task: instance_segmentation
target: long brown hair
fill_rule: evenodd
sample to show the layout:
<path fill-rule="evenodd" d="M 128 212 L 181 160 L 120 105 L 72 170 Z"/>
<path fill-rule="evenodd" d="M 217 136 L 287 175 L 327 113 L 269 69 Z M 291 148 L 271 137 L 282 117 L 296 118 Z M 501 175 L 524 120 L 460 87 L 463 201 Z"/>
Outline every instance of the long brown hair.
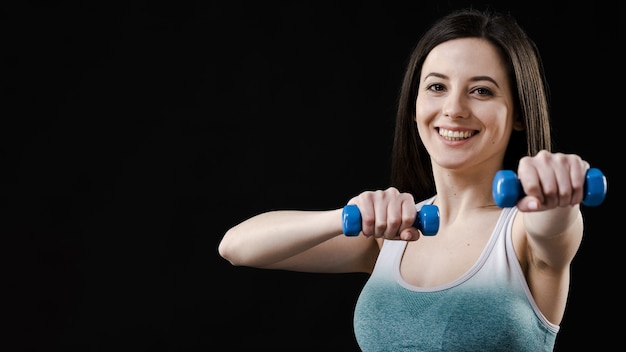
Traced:
<path fill-rule="evenodd" d="M 465 9 L 451 13 L 435 22 L 433 26 L 423 34 L 411 54 L 399 95 L 391 163 L 391 184 L 401 191 L 412 193 L 416 200 L 421 200 L 436 194 L 430 158 L 418 134 L 415 122 L 415 103 L 418 92 L 422 66 L 426 57 L 434 47 L 443 42 L 459 38 L 475 37 L 487 40 L 500 50 L 508 71 L 514 100 L 514 116 L 523 122 L 524 131 L 513 131 L 503 162 L 503 168 L 516 169 L 519 159 L 526 155 L 533 155 L 542 149 L 551 150 L 551 141 L 548 100 L 548 91 L 542 62 L 536 45 L 527 35 L 515 19 L 508 15 L 494 12 Z"/>

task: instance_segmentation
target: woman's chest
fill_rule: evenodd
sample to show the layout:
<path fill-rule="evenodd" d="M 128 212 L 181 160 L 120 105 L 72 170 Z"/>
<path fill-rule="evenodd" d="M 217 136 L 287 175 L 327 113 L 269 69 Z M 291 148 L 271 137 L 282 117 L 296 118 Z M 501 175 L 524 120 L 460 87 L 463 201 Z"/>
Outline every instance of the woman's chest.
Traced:
<path fill-rule="evenodd" d="M 453 281 L 469 271 L 480 258 L 492 235 L 494 225 L 466 227 L 459 226 L 452 228 L 444 229 L 435 236 L 429 237 L 423 236 L 417 241 L 408 243 L 402 256 L 400 270 L 402 278 L 410 284 L 421 287 L 433 287 L 445 284 Z"/>

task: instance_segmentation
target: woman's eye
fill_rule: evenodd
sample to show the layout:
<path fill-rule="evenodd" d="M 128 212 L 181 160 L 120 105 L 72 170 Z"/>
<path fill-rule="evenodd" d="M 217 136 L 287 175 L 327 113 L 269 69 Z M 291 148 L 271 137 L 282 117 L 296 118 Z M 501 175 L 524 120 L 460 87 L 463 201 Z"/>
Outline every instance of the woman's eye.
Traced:
<path fill-rule="evenodd" d="M 479 95 L 492 95 L 492 91 L 486 88 L 478 88 L 474 91 Z"/>
<path fill-rule="evenodd" d="M 442 91 L 444 90 L 444 86 L 440 84 L 432 84 L 428 86 L 428 90 L 437 91 L 437 92 Z"/>

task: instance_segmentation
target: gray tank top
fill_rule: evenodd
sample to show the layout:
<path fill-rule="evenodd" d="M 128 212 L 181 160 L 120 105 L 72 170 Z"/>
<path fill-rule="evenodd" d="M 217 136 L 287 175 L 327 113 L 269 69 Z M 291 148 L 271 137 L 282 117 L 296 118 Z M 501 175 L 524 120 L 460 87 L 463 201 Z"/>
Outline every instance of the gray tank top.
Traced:
<path fill-rule="evenodd" d="M 405 241 L 385 241 L 372 274 L 363 288 L 357 301 L 354 314 L 354 327 L 356 340 L 363 352 L 384 351 L 485 351 L 528 352 L 553 351 L 559 326 L 551 323 L 542 315 L 531 295 L 512 245 L 511 230 L 517 207 L 503 209 L 493 234 L 476 263 L 463 276 L 443 286 L 423 288 L 414 286 L 404 281 L 400 274 L 400 263 L 406 245 Z M 431 203 L 434 197 L 415 205 L 419 211 L 422 204 Z"/>

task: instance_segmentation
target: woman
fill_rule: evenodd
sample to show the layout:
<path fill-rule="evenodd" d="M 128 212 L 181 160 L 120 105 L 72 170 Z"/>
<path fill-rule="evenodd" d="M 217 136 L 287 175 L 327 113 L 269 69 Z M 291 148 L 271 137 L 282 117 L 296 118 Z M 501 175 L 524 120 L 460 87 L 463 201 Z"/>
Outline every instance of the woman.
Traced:
<path fill-rule="evenodd" d="M 392 186 L 384 190 L 366 191 L 346 202 L 358 206 L 362 219 L 362 229 L 358 237 L 342 235 L 342 209 L 319 211 L 272 211 L 252 217 L 228 230 L 218 247 L 220 255 L 234 265 L 273 269 L 329 273 L 362 272 L 371 274 L 358 299 L 354 317 L 356 340 L 363 351 L 552 351 L 567 302 L 570 278 L 569 267 L 582 241 L 583 221 L 579 206 L 582 201 L 587 162 L 576 155 L 551 152 L 550 126 L 547 97 L 541 60 L 535 45 L 513 18 L 497 13 L 464 10 L 449 14 L 438 21 L 423 35 L 411 55 L 400 93 L 393 149 Z M 500 208 L 493 202 L 492 180 L 499 169 L 515 169 L 525 194 L 513 207 Z M 425 204 L 437 205 L 440 216 L 438 233 L 434 236 L 424 236 L 413 225 L 417 211 Z"/>

